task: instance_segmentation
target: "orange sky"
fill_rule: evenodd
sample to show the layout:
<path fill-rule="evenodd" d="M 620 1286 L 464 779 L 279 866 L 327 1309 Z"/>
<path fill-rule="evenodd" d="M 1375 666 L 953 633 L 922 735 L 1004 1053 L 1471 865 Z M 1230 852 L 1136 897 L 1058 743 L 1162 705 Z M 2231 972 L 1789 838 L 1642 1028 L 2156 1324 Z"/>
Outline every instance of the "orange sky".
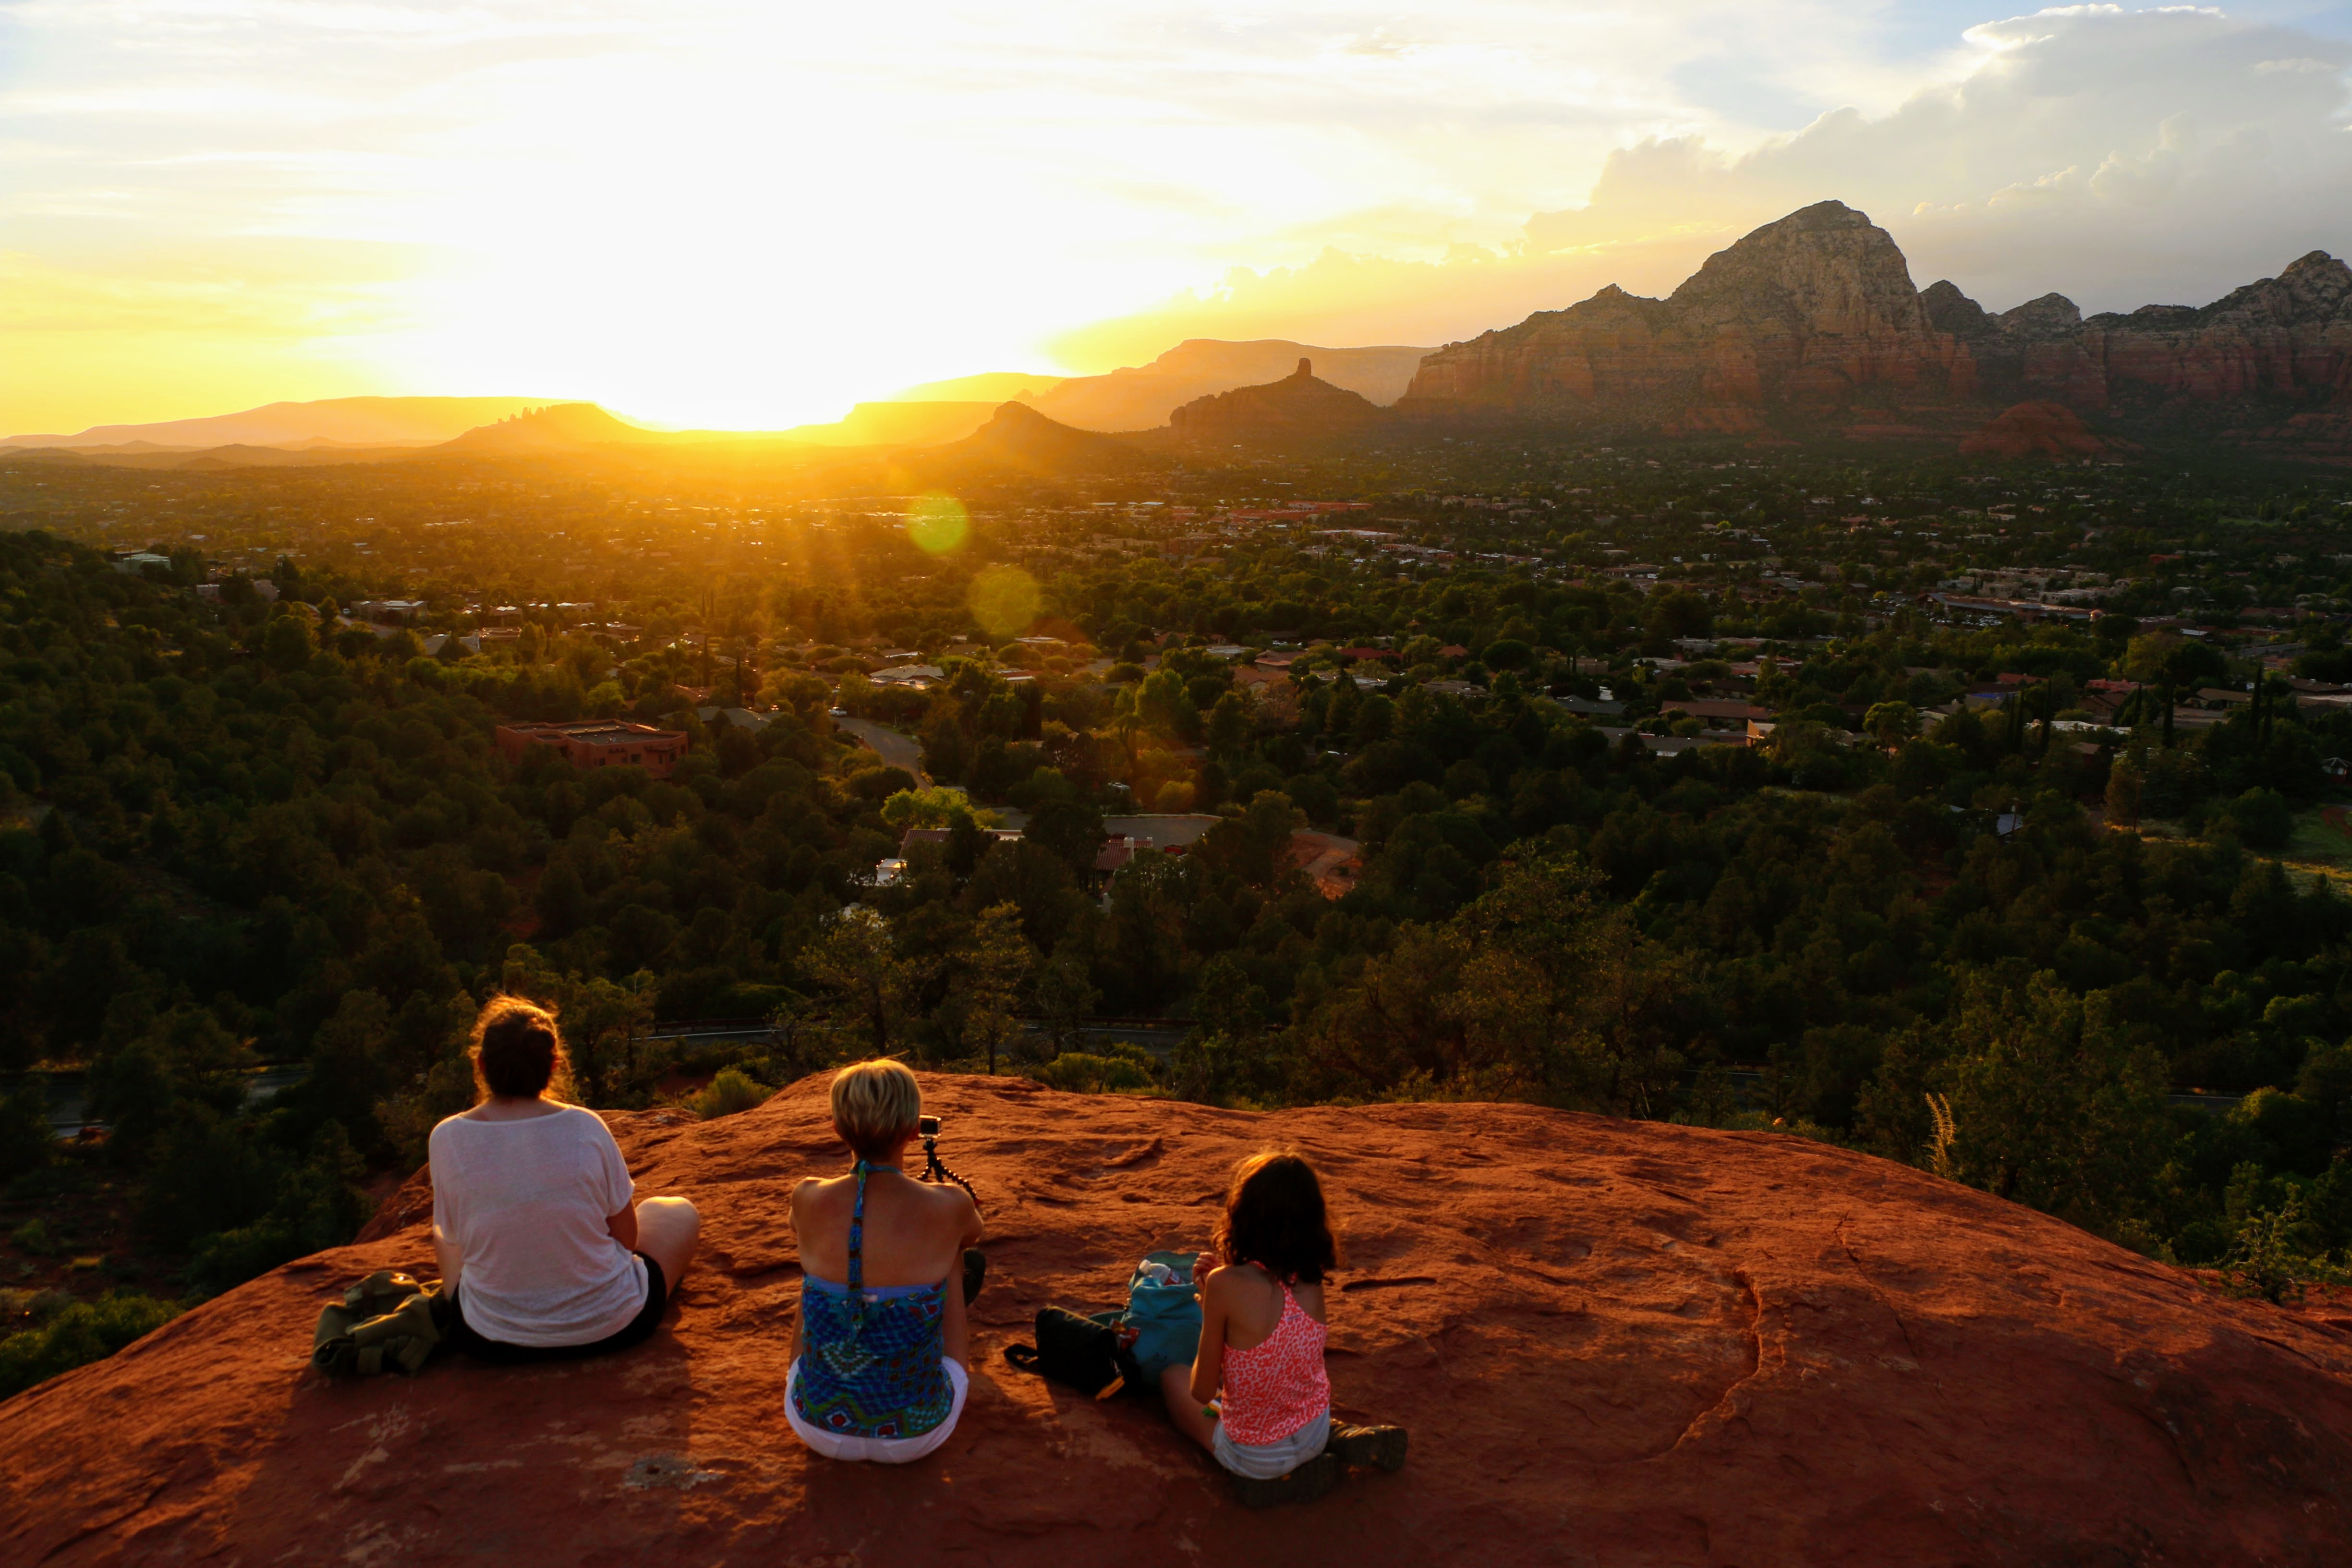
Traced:
<path fill-rule="evenodd" d="M 1096 369 L 1148 359 L 1183 336 L 1286 336 L 1321 343 L 1441 342 L 1571 302 L 1606 281 L 1661 292 L 1746 227 L 1827 195 L 1859 205 L 1896 234 L 1921 284 L 1948 275 L 1996 309 L 2055 288 L 2092 309 L 2202 300 L 2315 248 L 2352 248 L 2342 10 L 2285 0 L 2222 12 L 2076 7 L 2002 20 L 1998 8 L 1883 0 L 1661 0 L 1639 8 L 1520 0 L 1379 7 L 1274 4 L 1229 13 L 1162 4 L 792 8 L 748 0 L 18 0 L 0 7 L 0 432 L 56 431 L 364 392 L 571 395 L 667 424 L 777 427 L 915 382 L 988 369 Z"/>

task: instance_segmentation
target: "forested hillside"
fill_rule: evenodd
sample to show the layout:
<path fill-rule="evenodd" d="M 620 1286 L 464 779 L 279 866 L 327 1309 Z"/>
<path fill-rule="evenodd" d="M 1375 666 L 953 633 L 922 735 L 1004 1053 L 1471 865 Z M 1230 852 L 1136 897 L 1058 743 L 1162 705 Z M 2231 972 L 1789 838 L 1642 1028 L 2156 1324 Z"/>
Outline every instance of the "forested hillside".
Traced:
<path fill-rule="evenodd" d="M 2206 727 L 2173 729 L 2171 698 L 2246 671 L 2223 650 L 2129 620 L 1969 626 L 1846 588 L 1774 600 L 1473 564 L 1423 577 L 1386 561 L 1269 540 L 1203 563 L 1031 549 L 1020 615 L 1055 639 L 987 638 L 992 564 L 918 555 L 893 531 L 835 540 L 876 558 L 863 573 L 736 577 L 701 599 L 618 605 L 633 624 L 567 625 L 568 605 L 536 605 L 503 644 L 439 641 L 347 618 L 365 583 L 279 562 L 274 604 L 193 550 L 131 574 L 84 545 L 37 531 L 0 535 L 0 1068 L 78 1076 L 105 1139 L 66 1154 L 45 1147 L 37 1078 L 7 1099 L 12 1202 L 95 1205 L 120 1230 L 85 1237 L 113 1279 L 161 1296 L 216 1289 L 351 1233 L 373 1176 L 413 1166 L 431 1122 L 470 1099 L 462 1037 L 480 999 L 504 986 L 561 1004 L 586 1102 L 640 1106 L 723 1067 L 766 1085 L 866 1050 L 1234 1104 L 1409 1097 L 1518 1099 L 1654 1118 L 1780 1127 L 1928 1165 L 2183 1262 L 2221 1261 L 2253 1235 L 2304 1258 L 2352 1245 L 2352 1166 L 2335 1158 L 2352 1081 L 2346 902 L 2330 881 L 2270 859 L 2325 787 L 2322 761 L 2352 752 L 2352 719 L 2296 707 L 2268 675 L 2255 700 Z M 683 725 L 693 749 L 672 778 L 497 755 L 496 721 L 586 712 Z M 1147 809 L 1221 815 L 1193 849 L 1097 869 L 1105 815 Z M 1172 1052 L 1055 1048 L 1091 1015 L 1168 1016 L 1188 1031 Z M 656 1019 L 772 1017 L 774 1044 L 690 1057 L 648 1035 Z M 931 789 L 835 731 L 833 704 L 919 737 Z M 890 682 L 884 663 L 834 642 L 880 626 L 939 662 L 936 680 Z M 1714 744 L 1685 704 L 1715 697 L 1774 716 L 1752 744 Z M 1213 644 L 1234 624 L 1290 626 L 1311 646 L 1284 661 Z M 1354 849 L 1351 886 L 1307 877 L 1300 829 Z M 2126 675 L 2141 689 L 2087 741 L 2088 683 Z M 262 1061 L 308 1064 L 292 1088 L 250 1101 L 247 1069 Z M 1748 667 L 1675 644 L 1744 634 L 1766 639 Z M 949 829 L 878 886 L 874 870 L 918 825 Z M 2224 1114 L 2172 1103 L 2189 1088 L 2245 1096 Z M 757 732 L 693 713 L 755 704 Z M 1021 837 L 992 836 L 989 807 L 1023 813 Z"/>

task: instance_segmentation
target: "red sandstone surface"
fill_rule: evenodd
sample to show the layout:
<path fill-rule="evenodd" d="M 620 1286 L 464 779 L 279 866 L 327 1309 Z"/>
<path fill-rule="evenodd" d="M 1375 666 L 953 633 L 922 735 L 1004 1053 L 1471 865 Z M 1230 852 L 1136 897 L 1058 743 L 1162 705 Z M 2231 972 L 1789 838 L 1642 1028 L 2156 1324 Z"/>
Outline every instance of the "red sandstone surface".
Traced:
<path fill-rule="evenodd" d="M 349 1279 L 383 1265 L 429 1269 L 429 1190 L 420 1176 L 385 1206 L 372 1238 L 279 1270 L 188 1314 L 136 1346 L 0 1405 L 0 1562 L 15 1564 L 185 1563 L 878 1565 L 1226 1563 L 1710 1564 L 2342 1563 L 2352 1531 L 2352 1321 L 2242 1303 L 2055 1221 L 1910 1169 L 1784 1136 L 1681 1129 L 1501 1105 L 1401 1105 L 1257 1114 L 1047 1090 L 1028 1082 L 931 1076 L 925 1093 L 949 1124 L 943 1152 L 978 1184 L 992 1233 L 971 1407 L 941 1454 L 901 1471 L 830 1464 L 801 1450 L 779 1418 L 797 1278 L 785 1201 L 794 1177 L 836 1165 L 818 1080 L 717 1123 L 659 1111 L 611 1117 L 644 1193 L 688 1193 L 706 1213 L 705 1251 L 654 1342 L 606 1361 L 507 1371 L 446 1359 L 417 1376 L 325 1384 L 306 1367 L 313 1315 Z M 1326 1171 L 1349 1259 L 1332 1291 L 1330 1369 L 1339 1413 L 1408 1423 L 1413 1455 L 1402 1474 L 1362 1476 L 1316 1505 L 1250 1514 L 1151 1405 L 1078 1398 L 1003 1362 L 1039 1304 L 1107 1304 L 1145 1249 L 1203 1243 L 1233 1161 L 1271 1141 L 1302 1148 Z"/>
<path fill-rule="evenodd" d="M 2084 427 L 2079 417 L 2065 405 L 2045 400 L 2016 404 L 1962 440 L 1959 449 L 1962 455 L 2012 458 L 2041 457 L 2054 458 L 2098 454 L 2107 450 L 2107 444 Z"/>

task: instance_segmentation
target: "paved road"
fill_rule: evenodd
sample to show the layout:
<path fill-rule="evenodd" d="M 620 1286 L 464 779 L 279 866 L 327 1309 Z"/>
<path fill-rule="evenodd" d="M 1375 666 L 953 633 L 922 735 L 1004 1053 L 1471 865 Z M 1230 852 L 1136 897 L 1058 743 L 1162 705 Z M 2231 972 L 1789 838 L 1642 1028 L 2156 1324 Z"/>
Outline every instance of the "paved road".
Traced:
<path fill-rule="evenodd" d="M 877 752 L 886 763 L 902 768 L 913 774 L 919 786 L 927 786 L 929 781 L 920 765 L 920 746 L 917 741 L 877 722 L 846 717 L 834 720 L 836 728 L 858 740 Z"/>
<path fill-rule="evenodd" d="M 65 1142 L 76 1138 L 89 1122 L 85 1109 L 84 1076 L 78 1071 L 49 1077 L 47 1085 L 47 1114 L 52 1135 Z M 247 1072 L 247 1104 L 262 1103 L 308 1076 L 308 1063 L 275 1063 Z"/>
<path fill-rule="evenodd" d="M 2172 1092 L 2167 1097 L 2173 1105 L 2191 1108 L 2213 1114 L 2222 1114 L 2233 1109 L 2242 1101 L 2244 1096 L 2214 1092 Z M 1759 1088 L 1769 1083 L 1769 1075 L 1766 1071 L 1751 1068 L 1730 1068 L 1724 1069 L 1723 1076 L 1736 1084 L 1750 1089 Z"/>

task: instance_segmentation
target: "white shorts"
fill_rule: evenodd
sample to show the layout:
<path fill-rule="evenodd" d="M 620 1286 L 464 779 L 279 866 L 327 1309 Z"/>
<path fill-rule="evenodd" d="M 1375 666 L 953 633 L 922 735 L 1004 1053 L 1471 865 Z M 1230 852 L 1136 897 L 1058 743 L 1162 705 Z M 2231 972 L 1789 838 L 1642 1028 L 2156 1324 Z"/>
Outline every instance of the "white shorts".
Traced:
<path fill-rule="evenodd" d="M 1328 1410 L 1310 1419 L 1292 1435 L 1265 1445 L 1245 1445 L 1231 1439 L 1221 1419 L 1213 1435 L 1213 1456 L 1228 1471 L 1246 1479 L 1276 1479 L 1322 1453 L 1328 1443 L 1331 1424 Z"/>
<path fill-rule="evenodd" d="M 792 1429 L 810 1449 L 822 1456 L 837 1460 L 902 1464 L 920 1459 L 942 1446 L 956 1426 L 968 1395 L 968 1375 L 962 1364 L 951 1358 L 944 1358 L 942 1363 L 951 1384 L 951 1401 L 948 1414 L 939 1426 L 917 1436 L 902 1438 L 876 1438 L 841 1435 L 810 1424 L 798 1414 L 794 1394 L 801 1363 L 795 1359 L 788 1377 L 783 1412 Z"/>

